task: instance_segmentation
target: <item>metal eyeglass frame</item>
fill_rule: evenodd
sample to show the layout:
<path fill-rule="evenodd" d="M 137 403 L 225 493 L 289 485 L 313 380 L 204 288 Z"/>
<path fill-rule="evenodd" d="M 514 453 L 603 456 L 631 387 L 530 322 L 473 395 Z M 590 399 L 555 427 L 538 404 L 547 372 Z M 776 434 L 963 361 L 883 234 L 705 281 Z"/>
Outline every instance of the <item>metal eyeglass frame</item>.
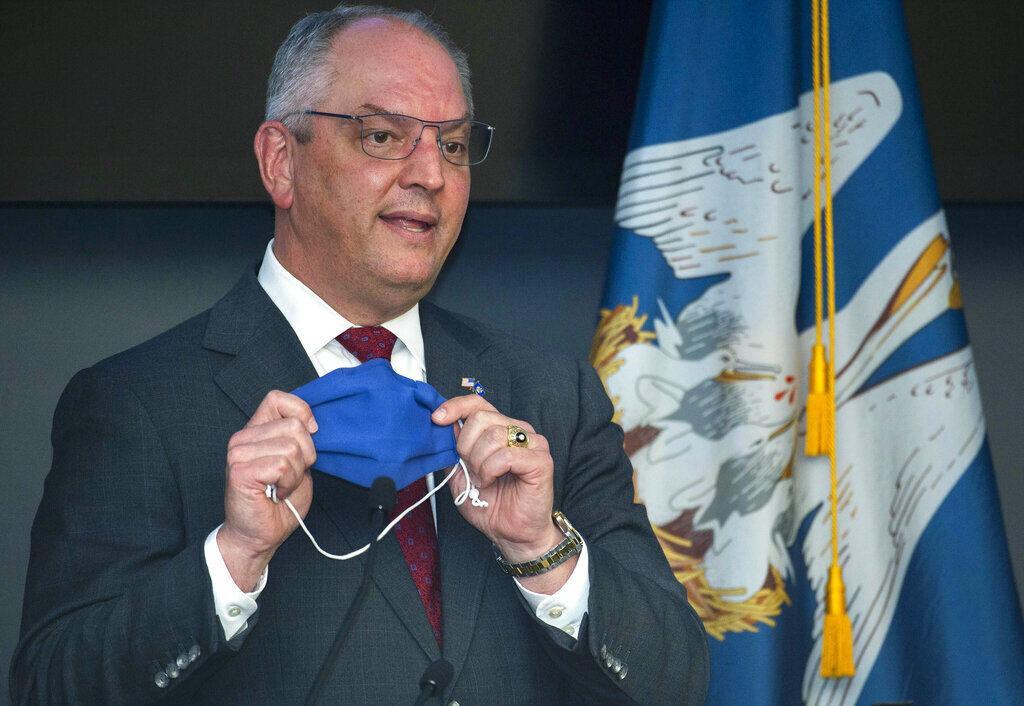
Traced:
<path fill-rule="evenodd" d="M 489 154 L 495 128 L 483 122 L 467 119 L 456 119 L 432 122 L 411 116 L 397 113 L 377 113 L 362 115 L 343 114 L 309 109 L 298 111 L 299 114 L 354 120 L 360 124 L 360 146 L 364 153 L 373 158 L 391 161 L 396 161 L 409 158 L 422 138 L 423 130 L 428 126 L 437 128 L 435 141 L 442 156 L 447 162 L 456 166 L 474 166 L 483 162 Z M 363 141 L 365 137 L 363 119 L 380 116 L 394 116 L 418 121 L 422 125 L 418 137 L 413 142 L 408 154 L 401 157 L 384 157 L 367 152 Z M 452 123 L 468 123 L 485 127 L 488 135 L 487 145 L 483 155 L 479 160 L 462 164 L 452 161 L 445 153 L 441 140 L 444 125 Z"/>

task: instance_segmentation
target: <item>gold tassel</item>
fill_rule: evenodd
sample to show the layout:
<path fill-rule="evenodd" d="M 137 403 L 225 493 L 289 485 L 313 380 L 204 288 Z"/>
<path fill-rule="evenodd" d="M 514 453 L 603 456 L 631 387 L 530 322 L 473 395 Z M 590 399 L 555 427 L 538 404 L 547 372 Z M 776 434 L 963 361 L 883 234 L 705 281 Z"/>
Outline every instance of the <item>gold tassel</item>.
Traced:
<path fill-rule="evenodd" d="M 854 675 L 852 625 L 845 608 L 845 589 L 842 577 L 841 567 L 837 564 L 831 564 L 829 572 L 829 578 L 826 590 L 826 609 L 820 670 L 821 676 L 826 678 L 849 677 Z"/>
<path fill-rule="evenodd" d="M 834 404 L 829 386 L 828 366 L 823 345 L 815 344 L 812 348 L 812 352 L 809 368 L 809 384 L 806 405 L 806 432 L 805 455 L 810 456 L 818 456 L 830 454 L 834 436 Z"/>

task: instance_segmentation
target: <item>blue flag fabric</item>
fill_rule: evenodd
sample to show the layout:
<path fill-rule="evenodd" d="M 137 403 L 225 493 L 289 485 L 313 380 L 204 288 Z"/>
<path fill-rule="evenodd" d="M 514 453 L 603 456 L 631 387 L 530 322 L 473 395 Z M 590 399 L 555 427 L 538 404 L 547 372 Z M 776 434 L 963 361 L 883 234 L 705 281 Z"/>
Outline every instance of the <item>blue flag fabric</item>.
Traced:
<path fill-rule="evenodd" d="M 803 456 L 806 371 L 814 325 L 812 244 L 813 200 L 810 3 L 676 2 L 655 2 L 633 128 L 616 207 L 617 231 L 592 359 L 612 397 L 636 473 L 636 489 L 673 569 L 712 636 L 711 704 L 854 704 L 909 700 L 919 704 L 1024 703 L 1024 630 L 1012 578 L 944 215 L 937 196 L 900 3 L 876 0 L 834 4 L 831 15 L 833 193 L 836 240 L 837 411 L 840 555 L 853 630 L 856 677 L 828 681 L 819 675 L 824 587 L 830 556 L 828 460 Z"/>

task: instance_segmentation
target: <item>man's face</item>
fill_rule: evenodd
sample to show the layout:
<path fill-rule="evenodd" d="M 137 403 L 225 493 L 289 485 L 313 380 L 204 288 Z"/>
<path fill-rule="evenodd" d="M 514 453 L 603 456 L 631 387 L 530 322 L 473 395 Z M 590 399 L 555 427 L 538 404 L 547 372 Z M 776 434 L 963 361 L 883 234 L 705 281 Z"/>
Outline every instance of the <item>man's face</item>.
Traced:
<path fill-rule="evenodd" d="M 302 269 L 314 289 L 326 289 L 356 308 L 367 302 L 381 309 L 408 308 L 429 290 L 459 233 L 468 203 L 470 168 L 452 165 L 442 158 L 436 142 L 436 128 L 426 127 L 414 152 L 404 160 L 384 160 L 367 156 L 360 146 L 358 122 L 322 116 L 309 116 L 313 140 L 295 146 L 292 168 L 294 196 L 288 217 Z M 336 73 L 330 90 L 313 109 L 357 115 L 383 112 L 407 114 L 433 122 L 464 117 L 467 109 L 457 71 L 446 50 L 416 29 L 383 20 L 364 20 L 349 27 L 335 38 L 333 67 Z"/>

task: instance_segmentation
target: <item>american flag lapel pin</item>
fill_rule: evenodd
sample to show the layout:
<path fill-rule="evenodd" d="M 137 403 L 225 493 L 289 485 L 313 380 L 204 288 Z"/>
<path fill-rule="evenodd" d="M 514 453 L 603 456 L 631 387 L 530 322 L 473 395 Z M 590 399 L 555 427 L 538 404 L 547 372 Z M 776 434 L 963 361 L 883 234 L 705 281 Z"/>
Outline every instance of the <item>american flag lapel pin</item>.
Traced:
<path fill-rule="evenodd" d="M 463 377 L 461 383 L 461 387 L 471 391 L 478 395 L 482 396 L 486 396 L 486 390 L 483 386 L 477 379 L 470 377 Z"/>

